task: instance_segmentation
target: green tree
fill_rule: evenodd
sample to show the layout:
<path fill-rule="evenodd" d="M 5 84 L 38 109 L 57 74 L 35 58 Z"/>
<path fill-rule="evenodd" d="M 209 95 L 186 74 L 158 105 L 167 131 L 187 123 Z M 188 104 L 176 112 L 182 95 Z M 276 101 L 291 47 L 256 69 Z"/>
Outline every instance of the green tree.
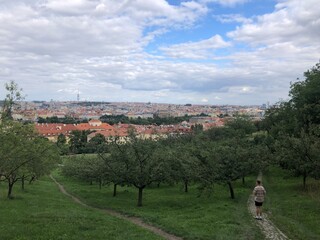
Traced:
<path fill-rule="evenodd" d="M 91 138 L 89 142 L 86 144 L 85 151 L 87 153 L 92 153 L 103 152 L 106 147 L 106 141 L 105 137 L 101 134 L 97 134 L 92 138 Z"/>
<path fill-rule="evenodd" d="M 309 176 L 318 177 L 314 171 L 320 164 L 320 159 L 316 153 L 317 146 L 319 146 L 319 142 L 320 110 L 320 65 L 319 62 L 316 66 L 304 73 L 305 81 L 298 81 L 292 84 L 289 94 L 291 98 L 289 101 L 280 103 L 277 107 L 269 110 L 264 121 L 265 128 L 273 139 L 273 148 L 277 153 L 280 166 L 284 168 L 289 169 L 294 172 L 296 176 L 302 176 L 304 187 L 306 184 L 306 178 Z"/>
<path fill-rule="evenodd" d="M 64 155 L 68 153 L 68 150 L 67 139 L 65 135 L 61 133 L 60 135 L 59 133 L 56 144 L 59 150 L 61 155 Z"/>
<path fill-rule="evenodd" d="M 9 81 L 11 82 L 5 84 L 5 88 L 8 92 L 4 100 L 2 114 L 1 118 L 4 120 L 7 119 L 11 120 L 12 118 L 12 111 L 16 101 L 20 101 L 24 99 L 24 98 L 22 95 L 22 89 L 18 87 L 18 84 L 13 81 Z"/>
<path fill-rule="evenodd" d="M 104 161 L 101 159 L 96 155 L 91 155 L 93 154 L 88 155 L 82 154 L 83 155 L 79 155 L 71 156 L 64 161 L 64 164 L 62 168 L 62 173 L 66 176 L 73 177 L 80 180 L 90 182 L 92 185 L 93 181 L 97 181 L 99 185 L 100 190 L 106 178 L 107 180 Z"/>
<path fill-rule="evenodd" d="M 85 153 L 85 149 L 87 142 L 87 137 L 90 132 L 91 131 L 85 131 L 74 130 L 76 131 L 72 131 L 70 135 L 70 139 L 69 144 L 70 144 L 69 148 L 72 153 L 76 154 Z"/>
<path fill-rule="evenodd" d="M 143 191 L 145 188 L 153 183 L 157 183 L 162 180 L 164 175 L 166 175 L 166 170 L 165 166 L 166 162 L 161 156 L 161 151 L 157 142 L 151 140 L 147 140 L 139 139 L 134 133 L 130 133 L 129 141 L 125 144 L 118 145 L 120 157 L 119 155 L 119 159 L 125 167 L 124 179 L 126 183 L 135 186 L 138 190 L 138 206 L 141 207 L 142 205 Z"/>
<path fill-rule="evenodd" d="M 189 185 L 194 181 L 195 181 L 197 176 L 197 172 L 195 171 L 196 167 L 196 162 L 197 160 L 192 153 L 193 139 L 193 135 L 183 135 L 185 136 L 180 136 L 173 138 L 167 146 L 165 153 L 167 160 L 169 160 L 170 167 L 169 171 L 171 176 L 169 180 L 172 180 L 176 182 L 183 182 L 184 188 L 184 192 L 188 192 Z M 168 141 L 167 139 L 164 141 Z"/>
<path fill-rule="evenodd" d="M 59 159 L 57 150 L 53 144 L 46 140 L 39 137 L 35 130 L 33 125 L 24 125 L 20 123 L 11 121 L 4 121 L 0 123 L 0 172 L 5 181 L 8 183 L 8 198 L 12 198 L 12 191 L 15 183 L 20 180 L 24 180 L 28 176 L 39 176 L 48 173 Z"/>
<path fill-rule="evenodd" d="M 313 124 L 320 125 L 320 63 L 317 63 L 314 67 L 304 73 L 305 79 L 304 81 L 298 81 L 292 84 L 289 94 L 290 98 L 289 102 L 294 110 L 296 110 L 296 117 L 298 121 L 301 128 L 307 128 Z"/>

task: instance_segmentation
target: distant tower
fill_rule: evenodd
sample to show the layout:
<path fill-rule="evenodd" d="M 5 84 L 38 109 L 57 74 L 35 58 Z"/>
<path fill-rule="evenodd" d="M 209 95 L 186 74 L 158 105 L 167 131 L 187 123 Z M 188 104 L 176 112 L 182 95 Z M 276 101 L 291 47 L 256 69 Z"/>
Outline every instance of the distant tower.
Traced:
<path fill-rule="evenodd" d="M 77 100 L 79 103 L 80 99 L 80 92 L 78 90 L 77 96 Z"/>

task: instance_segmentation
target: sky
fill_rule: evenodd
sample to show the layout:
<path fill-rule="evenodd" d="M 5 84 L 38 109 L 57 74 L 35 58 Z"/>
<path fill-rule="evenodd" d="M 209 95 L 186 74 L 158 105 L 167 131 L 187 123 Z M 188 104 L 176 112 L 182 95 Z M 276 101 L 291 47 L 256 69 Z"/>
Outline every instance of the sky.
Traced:
<path fill-rule="evenodd" d="M 316 0 L 119 0 L 0 0 L 0 100 L 5 98 L 5 84 L 13 79 L 22 89 L 27 101 L 40 100 L 51 101 L 76 101 L 78 93 L 81 101 L 130 102 L 175 103 L 173 104 L 248 105 L 273 104 L 279 101 L 288 99 L 290 84 L 298 80 L 304 80 L 303 73 L 320 61 L 320 3 Z"/>

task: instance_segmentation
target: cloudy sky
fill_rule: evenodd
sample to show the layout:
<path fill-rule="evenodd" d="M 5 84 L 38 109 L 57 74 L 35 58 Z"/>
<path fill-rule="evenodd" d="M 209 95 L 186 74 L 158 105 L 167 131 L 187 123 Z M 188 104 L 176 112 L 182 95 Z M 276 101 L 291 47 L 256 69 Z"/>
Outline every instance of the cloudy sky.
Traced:
<path fill-rule="evenodd" d="M 5 97 L 4 84 L 12 79 L 22 88 L 27 100 L 52 100 L 60 101 L 77 99 L 77 93 L 80 93 L 80 100 L 95 101 L 115 101 L 208 104 L 235 104 L 246 105 L 251 104 L 274 103 L 282 99 L 287 99 L 290 83 L 303 78 L 303 73 L 320 61 L 320 7 L 319 0 L 119 0 L 0 0 L 0 99 Z"/>

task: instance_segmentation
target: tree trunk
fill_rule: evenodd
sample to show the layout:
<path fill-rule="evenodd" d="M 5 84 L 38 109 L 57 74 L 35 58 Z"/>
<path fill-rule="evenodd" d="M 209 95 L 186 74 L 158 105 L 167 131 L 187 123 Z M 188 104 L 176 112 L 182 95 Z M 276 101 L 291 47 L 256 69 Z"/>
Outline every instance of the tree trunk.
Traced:
<path fill-rule="evenodd" d="M 21 181 L 21 187 L 23 191 L 25 188 L 25 178 L 26 177 L 22 176 Z"/>
<path fill-rule="evenodd" d="M 10 178 L 8 180 L 8 191 L 7 198 L 12 199 L 13 198 L 12 193 L 14 182 L 14 180 Z"/>
<path fill-rule="evenodd" d="M 102 178 L 99 178 L 99 188 L 101 191 L 102 185 Z"/>
<path fill-rule="evenodd" d="M 141 207 L 142 207 L 142 196 L 144 187 L 139 187 L 138 190 L 139 188 L 138 199 L 138 205 L 136 206 Z"/>
<path fill-rule="evenodd" d="M 34 181 L 36 177 L 34 176 L 33 175 L 29 181 L 29 185 L 30 184 Z"/>
<path fill-rule="evenodd" d="M 117 184 L 114 184 L 113 193 L 113 197 L 116 197 L 117 191 Z"/>
<path fill-rule="evenodd" d="M 235 198 L 234 193 L 233 186 L 232 188 L 232 184 L 229 180 L 228 183 L 227 183 L 229 187 L 230 193 L 231 198 L 234 199 Z"/>
<path fill-rule="evenodd" d="M 243 175 L 242 180 L 242 184 L 245 185 L 245 177 Z"/>
<path fill-rule="evenodd" d="M 188 193 L 188 180 L 185 180 L 184 183 L 184 192 L 187 193 Z"/>
<path fill-rule="evenodd" d="M 304 173 L 303 178 L 303 188 L 306 189 L 306 181 L 307 175 L 308 174 Z"/>

